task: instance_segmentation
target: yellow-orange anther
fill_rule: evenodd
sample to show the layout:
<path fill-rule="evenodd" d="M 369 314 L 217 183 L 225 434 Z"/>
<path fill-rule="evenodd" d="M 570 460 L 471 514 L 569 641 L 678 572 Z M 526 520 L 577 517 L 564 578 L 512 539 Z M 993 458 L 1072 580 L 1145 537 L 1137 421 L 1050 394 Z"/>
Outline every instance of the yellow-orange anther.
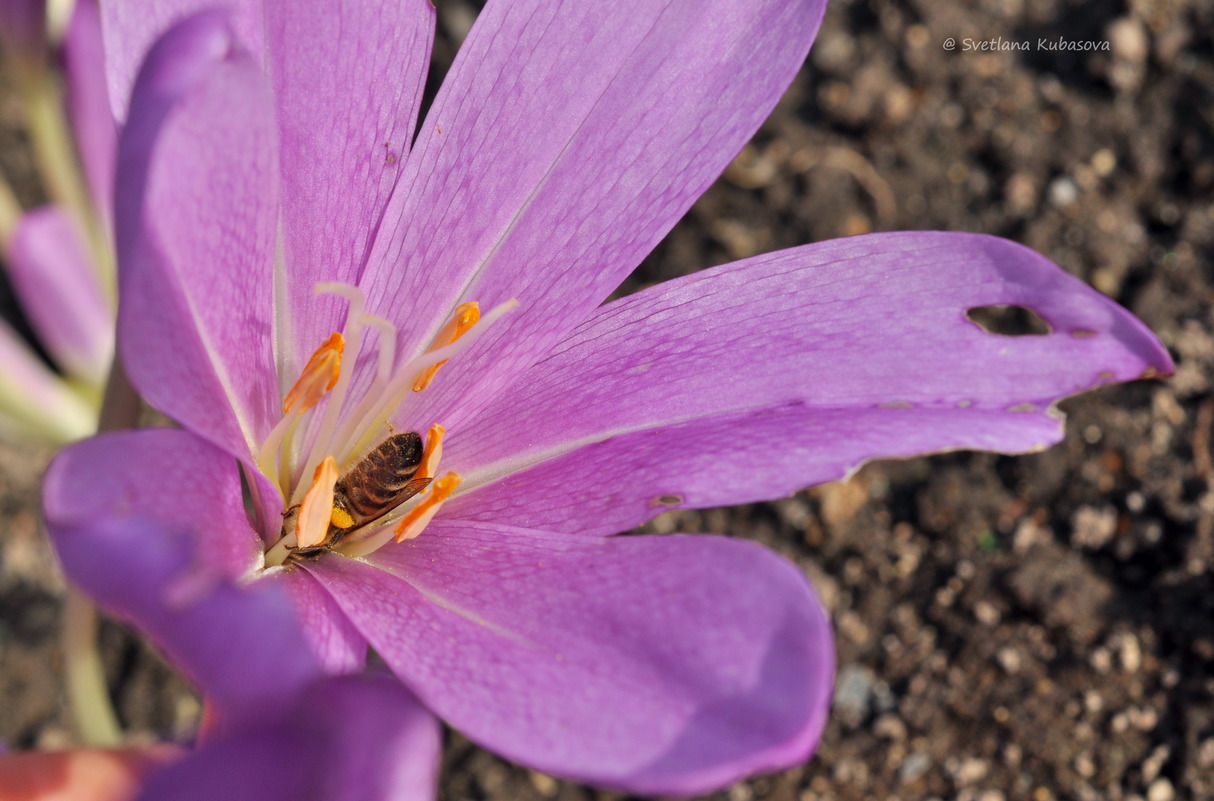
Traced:
<path fill-rule="evenodd" d="M 430 352 L 455 342 L 476 324 L 480 319 L 479 304 L 475 302 L 468 302 L 458 306 L 452 317 L 436 336 L 426 352 Z M 444 360 L 433 365 L 426 369 L 416 378 L 412 387 L 413 392 L 421 392 L 429 386 L 440 368 L 447 362 Z"/>
<path fill-rule="evenodd" d="M 312 485 L 301 502 L 296 525 L 296 546 L 302 548 L 312 547 L 322 544 L 326 539 L 334 503 L 335 485 L 339 476 L 336 460 L 331 454 L 325 458 L 315 471 Z"/>
<path fill-rule="evenodd" d="M 436 475 L 438 466 L 442 455 L 442 441 L 446 432 L 445 427 L 436 423 L 431 426 L 427 433 L 427 438 L 421 462 L 415 474 L 416 478 L 432 478 Z"/>
<path fill-rule="evenodd" d="M 450 472 L 431 483 L 425 496 L 400 522 L 394 530 L 396 542 L 414 538 L 424 530 L 441 506 L 450 496 L 462 480 L 458 473 Z"/>
<path fill-rule="evenodd" d="M 295 410 L 301 413 L 315 406 L 325 394 L 335 386 L 340 375 L 340 369 L 345 342 L 341 333 L 335 332 L 315 351 L 304 368 L 300 377 L 288 393 L 283 404 L 283 413 L 288 414 Z"/>

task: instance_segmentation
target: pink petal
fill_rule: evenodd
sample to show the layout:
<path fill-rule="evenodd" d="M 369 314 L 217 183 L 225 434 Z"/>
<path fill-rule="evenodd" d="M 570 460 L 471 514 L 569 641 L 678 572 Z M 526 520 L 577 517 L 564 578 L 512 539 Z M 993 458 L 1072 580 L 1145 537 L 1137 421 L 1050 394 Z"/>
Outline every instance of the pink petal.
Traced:
<path fill-rule="evenodd" d="M 430 57 L 435 11 L 429 0 L 334 2 L 327 0 L 299 0 L 266 6 L 266 39 L 281 141 L 283 255 L 290 268 L 286 275 L 292 327 L 289 375 L 296 376 L 315 348 L 344 321 L 345 302 L 313 295 L 314 284 L 321 281 L 356 282 L 388 197 L 397 180 L 412 141 Z"/>
<path fill-rule="evenodd" d="M 508 477 L 450 501 L 443 514 L 537 527 L 610 533 L 637 525 L 663 508 L 720 505 L 784 496 L 805 485 L 843 476 L 867 459 L 961 448 L 1016 452 L 1043 448 L 1063 435 L 1056 401 L 1094 386 L 1172 371 L 1171 360 L 1153 335 L 1128 312 L 1031 251 L 1002 239 L 968 234 L 899 233 L 850 238 L 766 255 L 673 281 L 608 305 L 464 429 L 450 432 L 443 464 L 464 474 L 466 488 Z M 965 317 L 968 309 L 999 303 L 1034 309 L 1053 329 L 1047 336 L 1004 337 L 988 333 Z"/>
<path fill-rule="evenodd" d="M 434 718 L 398 683 L 382 675 L 332 678 L 313 683 L 295 701 L 295 705 L 282 713 L 254 721 L 227 736 L 204 742 L 196 753 L 190 754 L 151 778 L 138 798 L 142 801 L 210 801 L 217 798 L 239 801 L 430 801 L 434 800 L 442 736 Z"/>
<path fill-rule="evenodd" d="M 41 56 L 47 45 L 46 18 L 46 2 L 42 0 L 3 0 L 0 4 L 0 42 L 5 50 L 11 50 L 14 54 L 26 58 L 36 58 Z"/>
<path fill-rule="evenodd" d="M 121 136 L 118 173 L 120 190 L 116 212 L 122 302 L 119 317 L 119 343 L 130 379 L 149 402 L 187 427 L 237 454 L 247 454 L 281 415 L 272 346 L 273 266 L 277 219 L 277 182 L 273 108 L 256 65 L 236 44 L 223 15 L 212 13 L 192 17 L 165 35 L 150 54 L 133 94 L 131 119 Z"/>
<path fill-rule="evenodd" d="M 80 520 L 110 518 L 118 521 L 136 519 L 170 530 L 189 530 L 212 574 L 232 579 L 243 578 L 257 565 L 261 549 L 244 507 L 239 470 L 234 457 L 188 432 L 162 428 L 102 435 L 79 443 L 59 454 L 45 480 L 44 503 L 48 520 L 69 523 Z"/>
<path fill-rule="evenodd" d="M 109 101 L 105 70 L 105 57 L 98 0 L 77 0 L 65 34 L 64 51 L 67 105 L 76 143 L 95 206 L 107 229 L 111 228 L 117 136 L 116 125 Z"/>
<path fill-rule="evenodd" d="M 751 773 L 784 767 L 804 761 L 819 739 L 830 702 L 833 662 L 832 636 L 824 612 L 804 577 L 789 564 L 752 543 L 713 537 L 636 537 L 594 540 L 492 525 L 446 525 L 439 521 L 406 545 L 385 547 L 367 560 L 325 559 L 308 566 L 391 667 L 428 707 L 472 738 L 511 759 L 550 772 L 645 794 L 695 794 L 724 786 Z"/>
<path fill-rule="evenodd" d="M 642 259 L 719 174 L 766 117 L 803 62 L 825 5 L 815 0 L 590 3 L 490 2 L 463 46 L 421 130 L 392 199 L 362 281 L 372 311 L 393 319 L 402 330 L 402 356 L 425 344 L 461 300 L 477 300 L 484 309 L 515 297 L 521 304 L 472 349 L 446 367 L 434 387 L 421 395 L 403 425 L 456 422 L 471 406 L 470 387 L 483 397 L 528 365 L 603 300 Z"/>
<path fill-rule="evenodd" d="M 174 433 L 182 444 L 196 439 L 183 432 L 159 431 L 112 435 L 63 450 L 47 472 L 44 491 L 45 518 L 65 574 L 105 611 L 133 624 L 191 678 L 216 708 L 225 726 L 279 707 L 320 675 L 320 667 L 301 634 L 291 606 L 279 587 L 265 584 L 238 587 L 223 571 L 223 559 L 210 551 L 221 526 L 239 524 L 221 503 L 206 507 L 207 518 L 188 517 L 183 510 L 164 510 L 134 478 L 139 472 L 140 445 Z M 118 454 L 128 444 L 134 446 L 126 462 L 109 453 L 102 471 L 97 470 L 96 452 L 114 446 Z M 192 499 L 180 493 L 163 495 L 188 506 Z M 105 490 L 90 488 L 89 481 L 103 485 Z M 201 480 L 218 478 L 203 474 Z"/>
<path fill-rule="evenodd" d="M 170 28 L 200 11 L 217 8 L 214 0 L 158 0 L 154 3 L 102 2 L 101 6 L 108 92 L 114 118 L 120 121 L 126 121 L 136 77 L 156 40 Z M 263 47 L 262 0 L 226 0 L 222 5 L 236 37 L 243 47 L 253 54 L 261 54 Z"/>
<path fill-rule="evenodd" d="M 306 638 L 328 673 L 337 674 L 357 672 L 365 667 L 368 647 L 366 639 L 362 636 L 329 595 L 310 574 L 303 570 L 294 569 L 273 572 L 265 575 L 261 581 L 281 584 L 292 602 Z"/>
<path fill-rule="evenodd" d="M 98 387 L 105 381 L 113 351 L 113 330 L 112 313 L 97 282 L 96 274 L 86 256 L 78 229 L 63 211 L 55 207 L 45 207 L 25 213 L 20 219 L 8 246 L 9 273 L 22 306 L 41 341 L 64 371 Z"/>
<path fill-rule="evenodd" d="M 22 338 L 5 323 L 0 320 L 0 426 L 6 433 L 19 437 L 33 435 L 59 444 L 92 434 L 96 427 L 97 411 L 78 396 L 33 353 Z"/>

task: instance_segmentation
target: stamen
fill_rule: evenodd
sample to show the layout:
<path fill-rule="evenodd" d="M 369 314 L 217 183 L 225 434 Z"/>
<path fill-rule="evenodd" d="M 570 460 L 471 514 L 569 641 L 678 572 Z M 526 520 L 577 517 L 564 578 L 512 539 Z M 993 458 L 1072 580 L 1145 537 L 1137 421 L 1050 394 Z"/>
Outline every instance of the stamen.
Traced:
<path fill-rule="evenodd" d="M 302 413 L 316 405 L 338 382 L 345 341 L 341 333 L 335 332 L 312 355 L 303 370 L 300 377 L 285 398 L 283 405 L 283 414 Z"/>
<path fill-rule="evenodd" d="M 286 479 L 279 467 L 279 449 L 282 442 L 293 436 L 303 414 L 317 404 L 336 384 L 340 377 L 345 341 L 341 333 L 335 332 L 317 348 L 303 369 L 299 378 L 287 394 L 283 404 L 283 416 L 262 443 L 257 456 L 258 468 L 266 475 L 275 479 L 285 495 L 287 491 Z"/>
<path fill-rule="evenodd" d="M 426 352 L 428 353 L 455 342 L 476 324 L 480 319 L 479 305 L 475 302 L 468 302 L 457 307 L 451 319 L 439 332 Z M 433 380 L 438 371 L 448 360 L 444 360 L 430 366 L 415 378 L 412 388 L 412 392 L 420 392 L 427 388 Z"/>
<path fill-rule="evenodd" d="M 442 505 L 460 484 L 461 478 L 458 473 L 450 472 L 432 483 L 423 499 L 409 511 L 394 530 L 396 542 L 414 538 L 424 530 Z"/>
<path fill-rule="evenodd" d="M 317 467 L 323 455 L 333 452 L 331 441 L 350 383 L 351 369 L 342 372 L 332 394 L 310 447 L 310 454 L 302 469 L 291 477 L 297 486 L 301 477 Z M 365 297 L 359 288 L 349 285 L 335 282 L 331 283 L 318 283 L 314 288 L 314 294 L 335 294 L 346 299 L 348 304 L 345 328 L 353 352 L 357 354 L 361 346 L 363 333 L 363 310 L 365 306 Z"/>
<path fill-rule="evenodd" d="M 493 308 L 468 330 L 460 335 L 456 341 L 442 347 L 432 348 L 405 363 L 397 372 L 389 384 L 376 396 L 369 393 L 353 415 L 348 418 L 339 435 L 336 442 L 348 442 L 354 439 L 358 432 L 364 432 L 351 451 L 361 451 L 369 447 L 371 439 L 396 412 L 408 395 L 412 384 L 428 367 L 448 360 L 474 343 L 499 319 L 519 304 L 516 299 L 511 299 Z"/>
<path fill-rule="evenodd" d="M 334 500 L 335 485 L 339 476 L 338 469 L 335 458 L 330 455 L 325 458 L 315 472 L 312 485 L 301 502 L 296 525 L 296 543 L 299 548 L 313 547 L 321 544 L 325 541 L 330 524 Z"/>
<path fill-rule="evenodd" d="M 442 441 L 446 432 L 445 427 L 436 423 L 431 426 L 427 433 L 427 438 L 421 463 L 416 472 L 414 477 L 423 478 L 432 478 L 436 475 L 438 466 L 442 455 Z"/>

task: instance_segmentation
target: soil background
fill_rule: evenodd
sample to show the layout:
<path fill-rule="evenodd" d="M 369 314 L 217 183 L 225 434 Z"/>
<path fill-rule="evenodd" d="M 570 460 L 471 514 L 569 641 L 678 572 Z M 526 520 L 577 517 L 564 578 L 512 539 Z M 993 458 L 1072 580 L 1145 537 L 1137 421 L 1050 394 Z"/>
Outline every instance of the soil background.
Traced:
<path fill-rule="evenodd" d="M 625 287 L 625 291 L 710 265 L 807 242 L 877 230 L 938 229 L 995 233 L 1031 246 L 1135 312 L 1163 339 L 1179 365 L 1174 378 L 1103 389 L 1066 402 L 1067 439 L 1049 452 L 1018 457 L 960 453 L 868 465 L 850 482 L 819 486 L 774 503 L 722 510 L 669 513 L 646 528 L 655 531 L 707 531 L 757 539 L 805 569 L 830 609 L 838 635 L 839 672 L 834 713 L 819 753 L 803 767 L 749 781 L 710 798 L 733 801 L 1097 799 L 1214 799 L 1214 469 L 1211 439 L 1214 411 L 1214 4 L 1192 0 L 989 0 L 985 2 L 856 0 L 833 2 L 808 63 L 758 136 Z M 36 509 L 37 476 L 50 453 L 26 442 L 6 442 L 0 446 L 0 735 L 9 749 L 71 744 L 56 643 L 63 587 L 39 533 Z M 101 638 L 119 711 L 136 738 L 181 736 L 194 725 L 199 707 L 186 684 L 117 624 L 105 624 Z M 624 799 L 514 767 L 449 732 L 440 798 L 498 801 Z M 0 94 L 0 166 L 30 204 L 39 198 L 10 86 Z M 460 2 L 442 2 L 431 95 L 476 11 Z M 1102 49 L 1085 51 L 1048 49 L 1057 40 Z"/>

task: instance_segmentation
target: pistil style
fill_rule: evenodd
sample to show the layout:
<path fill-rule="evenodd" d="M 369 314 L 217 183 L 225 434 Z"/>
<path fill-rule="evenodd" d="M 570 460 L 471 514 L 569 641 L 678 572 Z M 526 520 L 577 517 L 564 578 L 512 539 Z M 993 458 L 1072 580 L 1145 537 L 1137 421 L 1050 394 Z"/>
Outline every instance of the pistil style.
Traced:
<path fill-rule="evenodd" d="M 514 299 L 496 307 L 482 318 L 477 302 L 462 303 L 421 354 L 393 372 L 397 344 L 395 327 L 385 319 L 364 313 L 365 299 L 360 289 L 342 283 L 318 283 L 316 294 L 337 294 L 349 302 L 344 332 L 333 333 L 313 354 L 283 401 L 283 417 L 263 443 L 258 456 L 259 467 L 280 486 L 288 510 L 279 541 L 265 553 L 266 566 L 281 565 L 293 554 L 311 558 L 330 548 L 351 556 L 367 554 L 395 538 L 399 541 L 417 536 L 460 484 L 460 475 L 452 472 L 436 480 L 446 428 L 435 423 L 428 431 L 422 456 L 413 475 L 412 493 L 429 484 L 425 492 L 402 502 L 379 520 L 355 519 L 336 498 L 336 488 L 346 481 L 355 464 L 371 450 L 378 430 L 393 430 L 389 422 L 409 395 L 429 387 L 443 364 L 474 342 L 485 329 L 518 303 Z M 368 327 L 376 331 L 376 373 L 369 387 L 356 401 L 348 397 L 353 381 L 351 369 L 342 369 L 347 344 L 356 364 Z M 309 439 L 306 448 L 291 444 L 298 434 Z M 311 483 L 300 482 L 302 475 L 312 475 Z M 320 419 L 303 420 L 313 414 L 321 415 Z"/>

